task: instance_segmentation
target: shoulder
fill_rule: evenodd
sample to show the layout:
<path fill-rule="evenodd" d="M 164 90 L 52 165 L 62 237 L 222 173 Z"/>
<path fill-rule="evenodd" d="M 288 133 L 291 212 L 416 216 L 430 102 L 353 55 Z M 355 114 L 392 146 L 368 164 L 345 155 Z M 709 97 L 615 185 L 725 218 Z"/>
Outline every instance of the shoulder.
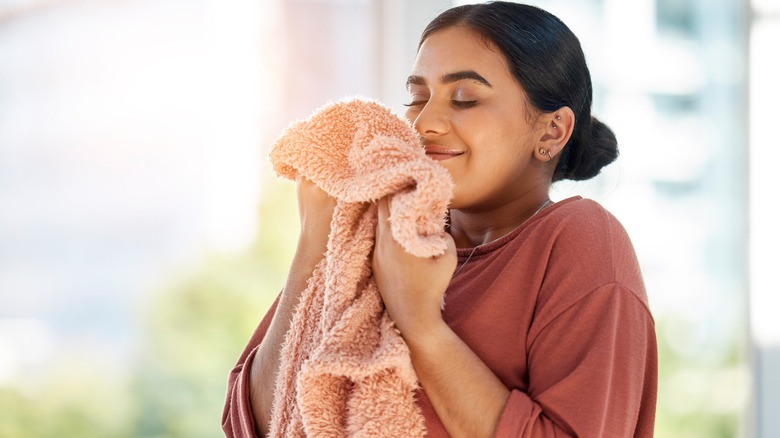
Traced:
<path fill-rule="evenodd" d="M 539 222 L 535 231 L 537 238 L 546 240 L 548 251 L 545 284 L 555 286 L 550 292 L 559 289 L 567 290 L 568 299 L 576 299 L 607 284 L 617 284 L 632 292 L 643 302 L 647 301 L 646 294 L 638 260 L 629 236 L 617 218 L 597 202 L 589 199 L 575 197 L 559 202 Z"/>
<path fill-rule="evenodd" d="M 610 263 L 633 262 L 636 256 L 630 238 L 622 225 L 617 218 L 597 202 L 589 199 L 575 197 L 562 201 L 553 209 L 549 213 L 539 225 L 541 237 L 549 240 L 553 250 L 557 252 L 557 257 L 578 258 L 587 255 L 601 259 L 601 261 Z M 623 260 L 626 256 L 631 260 Z"/>
<path fill-rule="evenodd" d="M 559 202 L 554 206 L 558 208 L 551 209 L 550 213 L 546 219 L 550 222 L 557 224 L 560 231 L 568 234 L 575 233 L 579 233 L 588 234 L 596 232 L 602 232 L 616 229 L 624 234 L 623 227 L 615 217 L 599 203 L 590 199 L 578 197 L 573 197 Z"/>

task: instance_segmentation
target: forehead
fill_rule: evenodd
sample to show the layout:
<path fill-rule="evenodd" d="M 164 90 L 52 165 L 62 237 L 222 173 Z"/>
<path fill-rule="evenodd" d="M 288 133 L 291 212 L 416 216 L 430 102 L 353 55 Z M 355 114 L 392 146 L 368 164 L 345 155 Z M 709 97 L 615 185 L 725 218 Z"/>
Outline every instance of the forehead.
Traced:
<path fill-rule="evenodd" d="M 514 82 L 503 54 L 481 35 L 468 27 L 462 26 L 456 26 L 443 29 L 433 33 L 422 43 L 418 51 L 412 74 L 423 77 L 430 81 L 449 73 L 457 71 L 474 71 L 485 77 L 491 83 L 500 83 L 506 81 Z"/>

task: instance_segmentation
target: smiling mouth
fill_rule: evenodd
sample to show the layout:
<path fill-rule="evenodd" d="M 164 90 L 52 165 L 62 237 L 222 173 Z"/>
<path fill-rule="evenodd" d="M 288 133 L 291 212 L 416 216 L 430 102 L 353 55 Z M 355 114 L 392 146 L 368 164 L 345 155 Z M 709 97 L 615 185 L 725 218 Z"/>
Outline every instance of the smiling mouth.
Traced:
<path fill-rule="evenodd" d="M 432 159 L 437 161 L 441 161 L 453 158 L 463 154 L 463 152 L 461 151 L 450 149 L 440 145 L 431 144 L 429 145 L 425 145 L 425 149 L 426 155 Z"/>

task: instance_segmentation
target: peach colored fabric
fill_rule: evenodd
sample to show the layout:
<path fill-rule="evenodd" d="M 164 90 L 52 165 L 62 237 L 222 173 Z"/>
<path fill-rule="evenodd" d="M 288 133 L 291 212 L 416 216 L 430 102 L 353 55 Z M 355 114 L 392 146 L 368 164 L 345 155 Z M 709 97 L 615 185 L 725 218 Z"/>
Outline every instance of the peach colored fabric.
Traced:
<path fill-rule="evenodd" d="M 405 344 L 385 311 L 370 269 L 377 217 L 375 200 L 390 195 L 391 230 L 394 238 L 410 253 L 422 257 L 437 256 L 445 251 L 444 224 L 453 184 L 446 170 L 427 157 L 415 132 L 408 123 L 377 102 L 355 99 L 327 105 L 308 118 L 289 127 L 273 146 L 270 155 L 275 171 L 281 176 L 291 179 L 302 174 L 337 199 L 326 255 L 316 269 L 295 313 L 281 353 L 282 362 L 276 386 L 270 434 L 275 437 L 335 437 L 339 436 L 412 437 L 425 435 L 424 419 L 415 401 L 417 379 Z"/>

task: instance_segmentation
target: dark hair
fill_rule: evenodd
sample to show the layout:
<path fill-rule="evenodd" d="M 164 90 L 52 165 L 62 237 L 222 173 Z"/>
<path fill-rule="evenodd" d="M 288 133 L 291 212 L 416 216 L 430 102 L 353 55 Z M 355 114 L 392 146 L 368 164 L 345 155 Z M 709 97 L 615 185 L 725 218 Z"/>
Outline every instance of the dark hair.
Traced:
<path fill-rule="evenodd" d="M 603 167 L 614 161 L 618 155 L 617 141 L 614 134 L 608 126 L 591 116 L 592 92 L 591 78 L 579 40 L 563 22 L 555 16 L 537 7 L 500 1 L 481 4 L 464 5 L 447 10 L 434 19 L 421 34 L 420 45 L 434 32 L 447 28 L 460 25 L 469 27 L 482 36 L 502 53 L 513 75 L 525 92 L 532 106 L 542 112 L 553 112 L 564 106 L 570 107 L 575 114 L 575 125 L 571 136 L 560 156 L 552 180 L 587 180 L 597 175 Z"/>

